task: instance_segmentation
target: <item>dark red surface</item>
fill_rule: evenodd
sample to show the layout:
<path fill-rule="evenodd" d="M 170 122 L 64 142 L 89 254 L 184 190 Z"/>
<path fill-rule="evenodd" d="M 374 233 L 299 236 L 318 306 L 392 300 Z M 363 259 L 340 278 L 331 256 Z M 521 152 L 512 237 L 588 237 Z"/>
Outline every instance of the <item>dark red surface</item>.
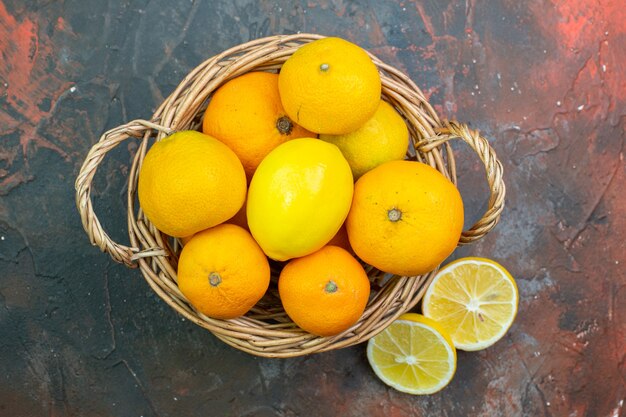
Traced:
<path fill-rule="evenodd" d="M 52 2 L 27 0 L 0 2 L 0 386 L 0 416 L 186 416 L 196 415 L 271 416 L 622 416 L 626 415 L 626 213 L 624 148 L 626 104 L 626 9 L 622 0 L 529 1 L 406 1 L 238 2 L 89 0 Z M 517 278 L 521 299 L 519 316 L 506 338 L 484 352 L 459 354 L 457 376 L 444 391 L 426 398 L 398 393 L 378 381 L 366 362 L 364 346 L 289 360 L 257 359 L 226 346 L 209 333 L 182 319 L 149 290 L 139 273 L 116 264 L 88 244 L 74 206 L 73 183 L 84 156 L 103 131 L 137 117 L 147 117 L 190 69 L 205 59 L 233 45 L 261 36 L 298 31 L 341 36 L 357 43 L 408 74 L 423 89 L 442 116 L 469 122 L 489 137 L 505 167 L 508 200 L 500 225 L 480 243 L 458 250 L 454 256 L 476 255 L 497 259 Z M 108 232 L 116 239 L 126 243 L 125 184 L 133 143 L 108 156 L 96 179 L 95 207 Z M 486 189 L 478 159 L 462 146 L 458 146 L 460 184 L 470 220 L 476 220 L 486 205 Z"/>

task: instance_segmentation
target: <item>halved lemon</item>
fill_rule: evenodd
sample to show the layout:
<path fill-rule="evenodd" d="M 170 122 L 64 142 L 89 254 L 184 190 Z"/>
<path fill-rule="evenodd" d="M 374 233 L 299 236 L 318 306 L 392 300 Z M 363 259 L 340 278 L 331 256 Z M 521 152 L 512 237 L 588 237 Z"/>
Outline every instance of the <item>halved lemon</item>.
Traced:
<path fill-rule="evenodd" d="M 492 345 L 504 336 L 512 324 L 517 313 L 519 297 L 516 283 L 507 270 L 495 261 L 483 258 L 467 257 L 451 262 L 440 270 L 425 293 L 422 306 L 424 315 L 438 322 L 450 335 L 456 348 L 467 351 L 474 351 L 484 349 Z"/>
<path fill-rule="evenodd" d="M 383 382 L 399 391 L 411 394 L 432 394 L 442 389 L 451 381 L 456 369 L 456 351 L 452 341 L 443 329 L 434 321 L 416 313 L 408 313 L 402 315 L 384 330 L 369 340 L 367 348 L 367 356 L 370 364 L 375 373 Z"/>

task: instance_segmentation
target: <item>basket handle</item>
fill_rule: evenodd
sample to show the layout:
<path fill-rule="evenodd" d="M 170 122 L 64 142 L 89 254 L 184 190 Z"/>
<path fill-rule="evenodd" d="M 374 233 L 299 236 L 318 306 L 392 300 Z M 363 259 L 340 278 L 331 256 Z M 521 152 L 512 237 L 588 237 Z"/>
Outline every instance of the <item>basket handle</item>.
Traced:
<path fill-rule="evenodd" d="M 503 178 L 503 168 L 501 163 L 497 158 L 495 152 L 486 139 L 479 135 L 476 130 L 471 130 L 467 125 L 456 122 L 450 121 L 444 123 L 443 127 L 436 129 L 438 136 L 421 141 L 418 145 L 420 151 L 427 152 L 441 145 L 451 139 L 460 139 L 467 143 L 478 155 L 486 170 L 488 184 L 490 191 L 490 197 L 487 210 L 480 219 L 469 230 L 462 232 L 459 242 L 459 246 L 471 243 L 483 237 L 498 223 L 504 204 L 506 190 Z"/>
<path fill-rule="evenodd" d="M 103 252 L 107 252 L 114 260 L 130 267 L 135 267 L 132 256 L 140 249 L 123 245 L 113 241 L 103 229 L 93 209 L 91 198 L 91 192 L 92 182 L 97 169 L 107 153 L 128 138 L 143 138 L 148 131 L 155 130 L 170 134 L 171 130 L 150 121 L 142 120 L 135 120 L 123 125 L 119 126 L 104 133 L 96 144 L 90 149 L 75 181 L 76 197 L 76 204 L 81 217 L 83 226 L 92 244 L 99 247 Z"/>

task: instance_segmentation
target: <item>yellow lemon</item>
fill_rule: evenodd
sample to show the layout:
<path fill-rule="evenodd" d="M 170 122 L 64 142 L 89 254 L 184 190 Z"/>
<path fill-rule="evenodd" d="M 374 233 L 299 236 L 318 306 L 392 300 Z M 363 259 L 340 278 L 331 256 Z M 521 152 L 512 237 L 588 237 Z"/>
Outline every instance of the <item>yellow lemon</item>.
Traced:
<path fill-rule="evenodd" d="M 438 323 L 421 315 L 413 313 L 408 313 L 401 316 L 380 333 L 368 341 L 367 352 L 368 361 L 376 374 L 384 383 L 400 391 L 411 394 L 432 394 L 444 388 L 452 379 L 456 369 L 456 352 L 451 339 Z"/>
<path fill-rule="evenodd" d="M 450 263 L 440 270 L 426 292 L 423 301 L 423 311 L 424 315 L 438 321 L 445 330 L 449 333 L 457 348 L 468 351 L 480 350 L 490 346 L 503 337 L 512 324 L 517 312 L 519 295 L 515 281 L 504 267 L 489 259 L 469 257 L 459 259 Z"/>
<path fill-rule="evenodd" d="M 388 103 L 381 100 L 378 108 L 374 114 L 365 124 L 355 131 L 344 135 L 332 135 L 320 134 L 320 139 L 337 145 L 350 165 L 355 179 L 357 179 L 366 172 L 386 162 L 393 160 L 400 160 L 404 158 L 407 152 L 409 141 L 408 129 L 404 120 L 396 110 Z"/>
<path fill-rule="evenodd" d="M 350 208 L 353 191 L 353 179 L 349 165 L 336 146 L 313 138 L 300 138 L 283 143 L 274 149 L 265 157 L 256 170 L 249 187 L 247 205 L 248 226 L 253 236 L 263 250 L 270 258 L 281 261 L 310 254 L 321 248 L 337 233 L 344 221 Z"/>

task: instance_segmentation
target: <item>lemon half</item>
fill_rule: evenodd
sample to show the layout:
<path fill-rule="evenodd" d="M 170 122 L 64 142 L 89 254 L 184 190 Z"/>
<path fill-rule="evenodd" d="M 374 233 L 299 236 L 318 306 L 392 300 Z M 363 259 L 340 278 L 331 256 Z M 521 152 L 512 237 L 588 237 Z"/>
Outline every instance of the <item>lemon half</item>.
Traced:
<path fill-rule="evenodd" d="M 413 313 L 408 313 L 401 316 L 380 333 L 369 340 L 367 348 L 367 356 L 370 364 L 375 373 L 383 382 L 399 391 L 411 394 L 432 394 L 444 388 L 451 381 L 456 369 L 456 352 L 452 341 L 438 323 L 419 314 Z"/>
<path fill-rule="evenodd" d="M 468 351 L 474 351 L 484 349 L 492 345 L 504 336 L 512 324 L 517 313 L 519 297 L 516 283 L 506 269 L 496 262 L 488 259 L 470 257 L 459 259 L 450 263 L 440 270 L 427 290 L 423 300 L 423 311 L 424 315 L 437 321 L 450 335 L 456 348 Z"/>

